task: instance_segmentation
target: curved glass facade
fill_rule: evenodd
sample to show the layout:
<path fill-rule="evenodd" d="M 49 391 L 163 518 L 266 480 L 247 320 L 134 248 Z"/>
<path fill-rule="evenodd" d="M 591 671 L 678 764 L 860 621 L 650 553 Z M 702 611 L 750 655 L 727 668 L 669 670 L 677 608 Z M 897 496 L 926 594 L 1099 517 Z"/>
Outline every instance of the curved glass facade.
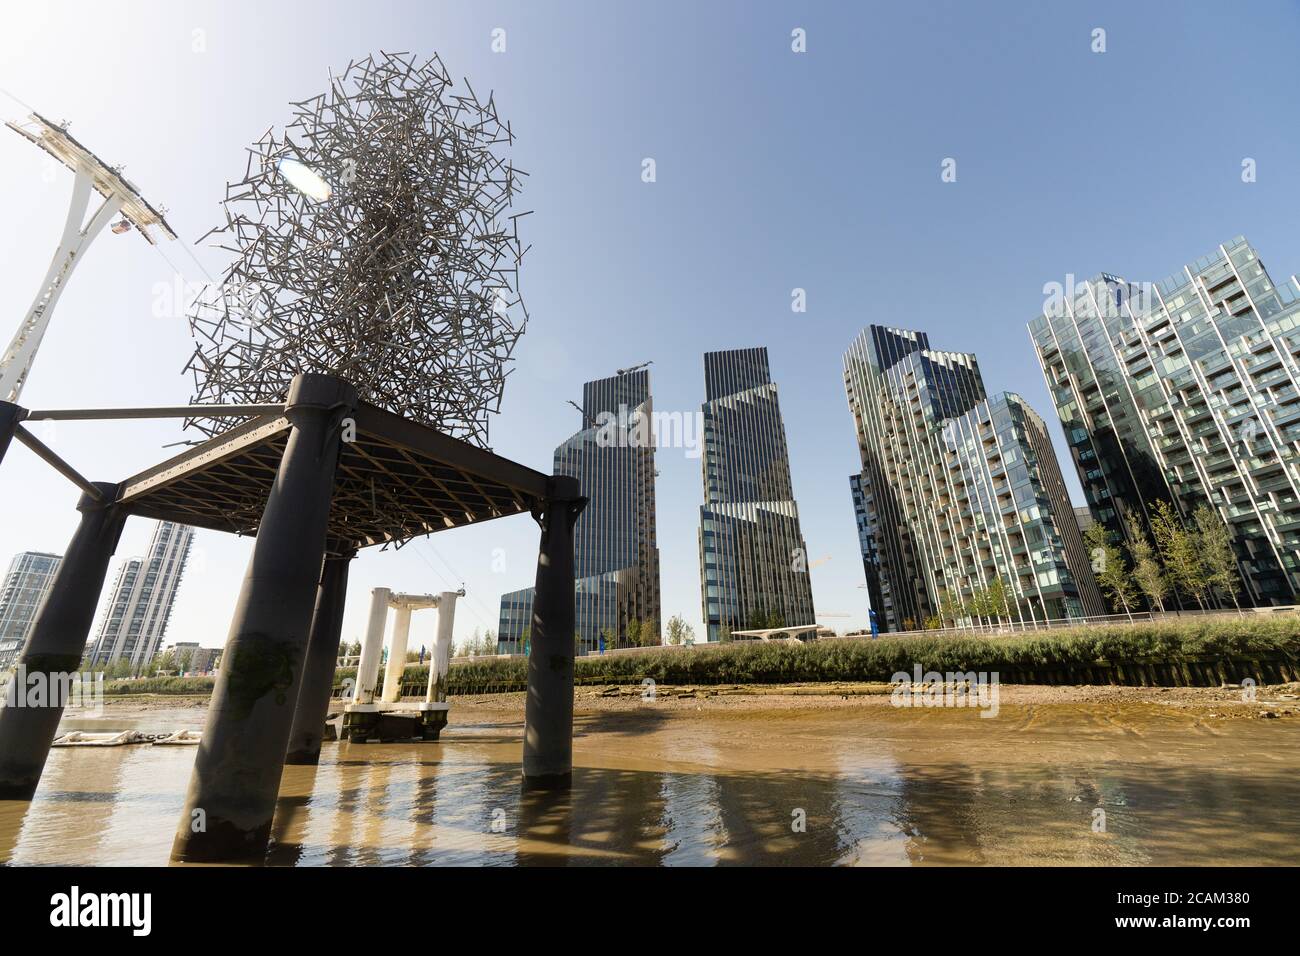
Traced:
<path fill-rule="evenodd" d="M 1187 520 L 1201 502 L 1213 506 L 1232 531 L 1242 582 L 1242 603 L 1261 605 L 1292 604 L 1300 597 L 1300 292 L 1295 279 L 1277 287 L 1245 238 L 1237 237 L 1162 282 L 1140 286 L 1103 274 L 1078 285 L 1077 292 L 1028 325 L 1037 356 L 1060 416 L 1093 517 L 1129 538 L 1137 529 L 1123 527 L 1118 502 L 1126 503 L 1149 535 L 1148 506 L 1156 500 L 1169 501 Z"/>
<path fill-rule="evenodd" d="M 1018 396 L 1007 392 L 988 399 L 974 355 L 932 350 L 926 333 L 868 325 L 843 357 L 846 393 L 855 424 L 863 469 L 853 486 L 870 601 L 882 630 L 917 630 L 939 614 L 941 597 L 967 598 L 999 577 L 1006 588 L 1012 619 L 1030 621 L 1105 613 L 1043 420 Z"/>
<path fill-rule="evenodd" d="M 703 612 L 709 641 L 719 641 L 724 628 L 734 630 L 773 623 L 790 626 L 815 622 L 806 548 L 793 495 L 786 436 L 776 386 L 772 381 L 765 347 L 707 353 L 704 357 L 706 392 L 703 414 L 704 451 L 702 465 L 705 498 L 699 536 Z"/>
<path fill-rule="evenodd" d="M 586 383 L 583 390 L 583 428 L 555 449 L 554 473 L 576 477 L 589 501 L 575 525 L 575 627 L 580 650 L 598 650 L 602 635 L 614 635 L 621 644 L 628 641 L 628 623 L 635 620 L 659 634 L 660 599 L 654 487 L 655 475 L 655 439 L 651 425 L 652 405 L 648 370 L 640 370 Z M 518 652 L 531 621 L 532 588 L 502 595 L 498 647 L 504 652 Z"/>

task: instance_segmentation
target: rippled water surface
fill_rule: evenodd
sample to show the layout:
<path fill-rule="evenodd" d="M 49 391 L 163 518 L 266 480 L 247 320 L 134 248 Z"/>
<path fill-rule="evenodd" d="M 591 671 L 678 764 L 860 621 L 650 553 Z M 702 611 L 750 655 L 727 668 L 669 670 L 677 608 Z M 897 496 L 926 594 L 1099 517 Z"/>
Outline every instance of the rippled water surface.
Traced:
<path fill-rule="evenodd" d="M 1203 721 L 1145 705 L 1007 707 L 996 720 L 981 720 L 974 711 L 839 710 L 667 713 L 650 705 L 640 710 L 577 717 L 574 790 L 566 797 L 524 795 L 519 788 L 521 721 L 514 710 L 456 709 L 440 743 L 402 746 L 327 744 L 320 767 L 286 767 L 269 863 L 274 865 L 797 864 L 1294 864 L 1300 861 L 1300 724 L 1292 720 Z M 0 802 L 0 863 L 165 864 L 182 806 L 194 747 L 55 748 L 33 803 Z M 202 710 L 179 710 L 100 719 L 86 728 L 168 730 L 202 726 Z M 1104 813 L 1104 833 L 1094 830 L 1098 808 Z"/>

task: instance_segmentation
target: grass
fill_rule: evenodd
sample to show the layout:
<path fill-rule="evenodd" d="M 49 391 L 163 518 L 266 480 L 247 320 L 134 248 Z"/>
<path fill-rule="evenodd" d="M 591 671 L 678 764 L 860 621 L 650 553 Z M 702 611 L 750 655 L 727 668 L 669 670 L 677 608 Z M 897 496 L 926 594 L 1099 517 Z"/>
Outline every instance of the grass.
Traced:
<path fill-rule="evenodd" d="M 1099 661 L 1176 663 L 1181 660 L 1300 657 L 1300 615 L 1287 617 L 1224 619 L 1189 618 L 1184 621 L 1081 627 L 1010 636 L 928 637 L 884 637 L 875 641 L 860 639 L 825 640 L 806 644 L 747 643 L 578 658 L 574 675 L 580 683 L 637 682 L 647 677 L 666 685 L 758 684 L 889 681 L 895 672 L 911 672 L 917 664 L 925 671 L 991 671 L 1094 664 Z M 454 664 L 448 674 L 451 694 L 522 688 L 526 684 L 527 662 L 522 657 Z M 215 679 L 170 677 L 131 681 L 108 681 L 106 694 L 208 694 Z M 404 683 L 425 686 L 428 667 L 407 669 Z M 337 671 L 336 686 L 355 674 L 354 667 Z"/>
<path fill-rule="evenodd" d="M 177 677 L 173 676 L 127 680 L 106 680 L 104 690 L 105 696 L 119 696 L 149 694 L 166 695 L 209 695 L 215 683 L 215 677 Z"/>
<path fill-rule="evenodd" d="M 1300 616 L 1267 619 L 1205 620 L 1083 627 L 1011 636 L 927 637 L 884 637 L 876 641 L 852 639 L 818 641 L 807 644 L 744 643 L 623 655 L 617 654 L 578 658 L 574 676 L 583 683 L 635 681 L 648 677 L 664 685 L 744 684 L 851 681 L 888 681 L 897 671 L 911 672 L 917 664 L 925 671 L 985 671 L 1082 665 L 1098 662 L 1172 662 L 1198 658 L 1227 659 L 1300 655 Z M 495 685 L 524 685 L 527 663 L 521 658 L 453 665 L 449 674 L 450 691 L 463 693 Z M 406 671 L 407 683 L 427 681 L 427 667 Z"/>

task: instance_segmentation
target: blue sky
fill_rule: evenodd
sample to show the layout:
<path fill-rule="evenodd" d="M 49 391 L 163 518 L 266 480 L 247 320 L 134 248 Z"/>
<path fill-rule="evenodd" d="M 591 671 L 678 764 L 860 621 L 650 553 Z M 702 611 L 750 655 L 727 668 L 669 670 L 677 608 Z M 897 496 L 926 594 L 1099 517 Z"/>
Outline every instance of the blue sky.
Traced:
<path fill-rule="evenodd" d="M 703 399 L 703 351 L 766 344 L 780 391 L 819 615 L 839 630 L 864 624 L 867 603 L 846 476 L 857 468 L 856 443 L 841 384 L 841 355 L 858 330 L 870 322 L 928 330 L 935 347 L 977 352 L 989 391 L 1018 390 L 1058 429 L 1024 325 L 1041 310 L 1044 283 L 1105 271 L 1155 281 L 1239 233 L 1253 241 L 1276 279 L 1300 270 L 1294 56 L 1300 18 L 1295 2 L 1146 4 L 1112 3 L 323 3 L 7 4 L 0 39 L 0 88 L 53 118 L 127 173 L 191 244 L 218 221 L 225 183 L 242 175 L 245 145 L 290 118 L 289 104 L 323 90 L 328 70 L 380 49 L 440 54 L 452 75 L 492 91 L 518 137 L 513 161 L 530 174 L 520 201 L 531 249 L 521 278 L 532 319 L 491 435 L 496 451 L 548 471 L 554 446 L 577 429 L 581 383 L 650 359 L 656 408 L 693 412 Z M 192 346 L 183 317 L 155 315 L 159 284 L 203 278 L 178 241 L 156 252 L 133 235 L 98 239 L 63 298 L 22 401 L 32 407 L 184 403 L 191 391 L 181 372 Z M 369 587 L 424 591 L 467 585 L 457 620 L 458 639 L 495 625 L 499 594 L 532 584 L 538 532 L 524 516 L 435 536 L 397 553 L 367 553 L 353 565 L 345 638 L 360 637 Z M 65 171 L 48 178 L 43 155 L 6 130 L 0 137 L 0 191 L 8 226 L 0 240 L 0 338 L 10 336 L 53 252 L 72 181 Z M 75 523 L 75 490 L 17 446 L 0 469 L 0 562 L 21 549 L 62 551 Z M 701 490 L 699 460 L 662 449 L 658 495 L 664 617 L 679 612 L 701 632 L 696 537 Z M 222 644 L 251 543 L 203 531 L 167 639 Z M 63 425 L 44 436 L 93 480 L 117 480 L 167 455 L 159 446 L 182 437 L 174 424 Z M 130 522 L 118 558 L 143 550 L 150 523 Z M 220 274 L 223 253 L 190 245 L 210 274 Z M 27 110 L 0 94 L 0 115 L 14 120 Z M 434 623 L 416 618 L 413 640 L 430 642 Z M 806 289 L 807 313 L 791 312 L 791 289 Z M 940 163 L 955 158 L 957 182 L 941 183 Z M 792 29 L 806 30 L 807 53 L 791 52 Z M 1093 29 L 1106 30 L 1106 53 L 1091 52 Z M 656 160 L 657 182 L 641 182 L 644 158 Z M 1241 162 L 1255 159 L 1257 182 L 1242 183 Z M 506 30 L 506 52 L 491 51 L 493 29 Z M 506 555 L 505 571 L 492 570 L 496 548 Z"/>

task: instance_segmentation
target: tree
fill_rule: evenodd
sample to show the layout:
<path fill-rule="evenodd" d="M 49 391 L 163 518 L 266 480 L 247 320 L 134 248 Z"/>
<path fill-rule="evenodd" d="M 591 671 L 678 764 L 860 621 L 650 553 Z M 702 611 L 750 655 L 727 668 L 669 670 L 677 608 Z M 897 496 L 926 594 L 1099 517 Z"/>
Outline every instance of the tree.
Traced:
<path fill-rule="evenodd" d="M 1000 576 L 995 576 L 986 592 L 988 613 L 1000 624 L 1003 617 L 1010 619 L 1011 615 L 1008 603 L 1008 599 L 1006 586 Z"/>
<path fill-rule="evenodd" d="M 1175 589 L 1180 589 L 1195 599 L 1202 609 L 1206 609 L 1206 596 L 1207 584 L 1196 535 L 1188 531 L 1181 518 L 1167 501 L 1159 500 L 1150 505 L 1152 530 L 1159 556 Z"/>
<path fill-rule="evenodd" d="M 617 648 L 617 637 L 613 629 L 605 628 L 601 632 L 605 645 L 605 650 L 611 650 Z"/>
<path fill-rule="evenodd" d="M 184 673 L 189 671 L 194 654 L 193 649 L 186 649 L 177 657 L 176 662 L 178 673 Z"/>
<path fill-rule="evenodd" d="M 731 643 L 732 639 L 732 628 L 729 626 L 721 626 L 719 629 L 719 643 Z"/>
<path fill-rule="evenodd" d="M 976 587 L 972 589 L 970 597 L 963 603 L 963 610 L 966 615 L 974 620 L 981 631 L 985 625 L 984 619 L 988 613 L 989 603 L 987 590 L 982 587 Z"/>
<path fill-rule="evenodd" d="M 176 656 L 174 648 L 169 648 L 156 658 L 156 665 L 155 674 L 164 671 L 174 671 L 176 667 Z"/>
<path fill-rule="evenodd" d="M 693 630 L 678 613 L 669 618 L 666 630 L 669 645 L 676 646 L 687 642 L 688 637 L 693 638 Z"/>
<path fill-rule="evenodd" d="M 1241 609 L 1237 596 L 1240 580 L 1236 556 L 1232 546 L 1231 532 L 1217 513 L 1207 505 L 1201 504 L 1194 513 L 1194 521 L 1196 526 L 1203 573 L 1208 587 L 1217 592 L 1227 592 L 1239 613 Z"/>
<path fill-rule="evenodd" d="M 641 640 L 642 646 L 654 646 L 660 644 L 660 640 L 658 622 L 653 618 L 649 618 L 642 624 L 641 631 Z"/>
<path fill-rule="evenodd" d="M 629 646 L 634 647 L 640 646 L 642 625 L 639 619 L 633 618 L 627 622 L 626 629 L 626 635 Z"/>
<path fill-rule="evenodd" d="M 1134 564 L 1132 574 L 1135 583 L 1152 610 L 1164 611 L 1164 600 L 1169 592 L 1168 578 L 1158 560 L 1155 551 L 1138 519 L 1126 505 L 1121 505 L 1121 514 L 1124 524 L 1131 536 L 1130 552 Z"/>
<path fill-rule="evenodd" d="M 941 621 L 951 621 L 953 627 L 961 627 L 966 615 L 962 602 L 956 598 L 948 590 L 940 591 L 938 606 L 938 615 Z"/>
<path fill-rule="evenodd" d="M 1112 541 L 1111 532 L 1101 522 L 1093 522 L 1085 531 L 1084 540 L 1091 553 L 1093 571 L 1099 587 L 1109 599 L 1112 607 L 1122 610 L 1132 620 L 1131 610 L 1137 596 L 1121 548 Z"/>

